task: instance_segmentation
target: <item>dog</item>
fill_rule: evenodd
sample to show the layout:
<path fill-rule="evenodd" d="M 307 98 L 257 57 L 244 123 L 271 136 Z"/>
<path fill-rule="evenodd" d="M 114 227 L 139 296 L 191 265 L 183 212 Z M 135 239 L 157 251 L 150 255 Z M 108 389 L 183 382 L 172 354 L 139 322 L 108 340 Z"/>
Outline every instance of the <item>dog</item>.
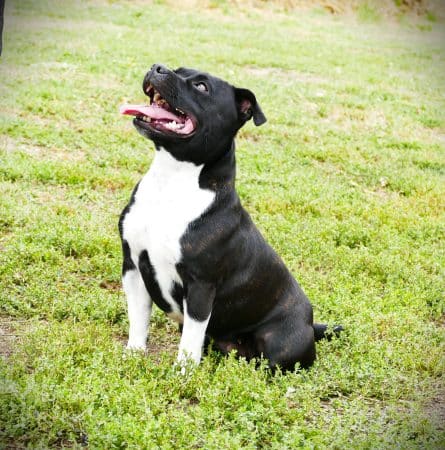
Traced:
<path fill-rule="evenodd" d="M 149 99 L 148 105 L 122 105 L 121 114 L 134 116 L 133 123 L 139 133 L 154 143 L 156 151 L 151 167 L 133 191 L 130 201 L 120 216 L 119 225 L 123 254 L 123 287 L 128 302 L 129 330 L 128 349 L 145 350 L 150 316 L 153 302 L 171 318 L 179 322 L 182 331 L 177 361 L 183 369 L 188 362 L 200 363 L 205 339 L 211 338 L 214 348 L 226 354 L 235 349 L 240 358 L 267 358 L 269 367 L 292 371 L 297 363 L 304 368 L 310 367 L 316 358 L 315 341 L 328 336 L 327 325 L 313 323 L 313 310 L 310 302 L 279 256 L 266 242 L 243 207 L 235 188 L 235 137 L 239 129 L 251 119 L 257 127 L 267 121 L 253 93 L 249 89 L 237 88 L 218 78 L 196 70 L 185 68 L 171 70 L 160 64 L 154 64 L 144 77 L 142 89 Z"/>

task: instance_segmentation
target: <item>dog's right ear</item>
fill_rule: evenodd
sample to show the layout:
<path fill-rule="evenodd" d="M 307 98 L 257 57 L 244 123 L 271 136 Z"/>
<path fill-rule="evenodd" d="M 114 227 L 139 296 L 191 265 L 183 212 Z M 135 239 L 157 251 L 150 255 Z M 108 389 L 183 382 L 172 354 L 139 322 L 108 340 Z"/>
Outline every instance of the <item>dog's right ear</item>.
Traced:
<path fill-rule="evenodd" d="M 267 120 L 260 107 L 258 103 L 254 94 L 250 90 L 246 89 L 239 88 L 235 88 L 235 98 L 238 110 L 238 113 L 243 125 L 247 121 L 253 117 L 254 124 L 257 126 L 264 124 Z"/>

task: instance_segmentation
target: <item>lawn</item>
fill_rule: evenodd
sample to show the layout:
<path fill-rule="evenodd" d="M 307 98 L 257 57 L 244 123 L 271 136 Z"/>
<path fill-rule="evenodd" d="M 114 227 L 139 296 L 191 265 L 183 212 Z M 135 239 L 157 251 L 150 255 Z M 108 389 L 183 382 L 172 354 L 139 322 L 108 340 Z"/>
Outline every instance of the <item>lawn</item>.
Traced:
<path fill-rule="evenodd" d="M 445 259 L 445 26 L 434 16 L 385 20 L 370 14 L 333 16 L 322 10 L 237 9 L 216 1 L 213 8 L 172 7 L 161 1 L 19 1 L 6 1 L 4 44 L 0 64 L 0 448 L 13 448 L 280 449 L 444 449 Z M 239 134 L 237 184 L 241 199 L 260 229 L 282 257 L 311 299 L 316 321 L 342 324 L 346 330 L 340 338 L 317 344 L 318 359 L 312 369 L 271 376 L 265 368 L 255 369 L 255 363 L 211 353 L 197 369 L 183 378 L 173 366 L 179 338 L 178 328 L 156 309 L 152 322 L 148 355 L 129 355 L 124 352 L 128 323 L 120 282 L 121 260 L 117 221 L 134 185 L 148 169 L 154 152 L 151 144 L 136 133 L 129 119 L 118 115 L 119 104 L 143 101 L 142 77 L 154 61 L 203 69 L 255 92 L 269 122 L 258 129 L 249 123 Z"/>

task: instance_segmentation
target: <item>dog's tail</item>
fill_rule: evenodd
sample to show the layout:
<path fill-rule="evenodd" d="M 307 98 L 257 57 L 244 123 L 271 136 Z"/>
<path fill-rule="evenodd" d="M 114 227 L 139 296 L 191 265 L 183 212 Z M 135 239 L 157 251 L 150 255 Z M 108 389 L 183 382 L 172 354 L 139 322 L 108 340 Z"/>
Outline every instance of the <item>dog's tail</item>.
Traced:
<path fill-rule="evenodd" d="M 344 329 L 341 325 L 337 325 L 331 328 L 326 324 L 322 324 L 314 323 L 313 325 L 314 331 L 314 335 L 315 341 L 320 341 L 318 340 L 324 339 L 331 340 L 333 336 L 339 336 L 340 334 Z"/>

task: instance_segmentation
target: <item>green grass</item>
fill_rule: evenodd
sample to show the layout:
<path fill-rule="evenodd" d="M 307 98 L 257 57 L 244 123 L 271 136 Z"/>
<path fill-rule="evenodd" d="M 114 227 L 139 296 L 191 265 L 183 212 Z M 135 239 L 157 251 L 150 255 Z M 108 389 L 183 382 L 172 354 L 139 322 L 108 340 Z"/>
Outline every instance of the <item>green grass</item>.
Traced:
<path fill-rule="evenodd" d="M 66 2 L 30 1 L 6 2 L 4 46 L 0 64 L 0 307 L 0 326 L 19 336 L 0 363 L 0 447 L 59 448 L 228 448 L 443 449 L 445 438 L 439 423 L 443 415 L 444 336 L 445 218 L 445 56 L 443 22 L 369 23 L 369 10 L 356 19 L 301 11 L 283 13 L 252 9 L 175 10 L 161 2 L 124 1 Z M 188 377 L 180 377 L 173 367 L 179 335 L 175 327 L 157 310 L 153 317 L 149 355 L 129 357 L 122 352 L 128 328 L 124 296 L 119 288 L 121 257 L 116 221 L 134 185 L 151 164 L 153 147 L 135 132 L 129 120 L 118 115 L 118 106 L 125 101 L 142 101 L 141 79 L 153 62 L 201 68 L 254 91 L 269 121 L 260 129 L 248 124 L 238 136 L 238 190 L 245 206 L 311 298 L 317 321 L 343 324 L 347 330 L 341 338 L 318 344 L 318 360 L 311 370 L 273 376 L 244 361 L 212 354 Z"/>

